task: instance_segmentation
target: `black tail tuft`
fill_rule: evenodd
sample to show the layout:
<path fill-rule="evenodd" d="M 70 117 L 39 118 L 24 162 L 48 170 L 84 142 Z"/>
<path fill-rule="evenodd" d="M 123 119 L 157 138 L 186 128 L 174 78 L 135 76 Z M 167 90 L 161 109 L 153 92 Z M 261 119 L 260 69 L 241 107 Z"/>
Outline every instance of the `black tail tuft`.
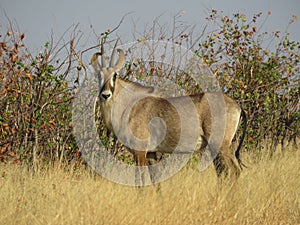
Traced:
<path fill-rule="evenodd" d="M 245 137 L 247 126 L 247 116 L 244 110 L 242 108 L 241 115 L 241 116 L 243 120 L 243 132 L 240 142 L 236 151 L 235 152 L 235 156 L 238 162 L 241 169 L 243 169 L 243 167 L 247 168 L 247 166 L 245 166 L 245 164 L 241 161 L 240 156 L 240 151 Z"/>

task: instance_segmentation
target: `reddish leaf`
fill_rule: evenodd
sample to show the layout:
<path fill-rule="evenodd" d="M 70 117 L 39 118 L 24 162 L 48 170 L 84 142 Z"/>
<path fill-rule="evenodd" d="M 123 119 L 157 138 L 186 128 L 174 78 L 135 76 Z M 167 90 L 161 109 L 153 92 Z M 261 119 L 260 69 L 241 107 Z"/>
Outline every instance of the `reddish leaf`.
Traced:
<path fill-rule="evenodd" d="M 8 155 L 11 157 L 15 157 L 17 155 L 13 152 L 10 152 Z"/>
<path fill-rule="evenodd" d="M 30 84 L 32 84 L 32 79 L 33 81 L 32 75 L 29 73 L 27 73 L 26 76 L 29 80 Z"/>
<path fill-rule="evenodd" d="M 24 38 L 25 36 L 24 32 L 20 37 L 21 42 Z"/>
<path fill-rule="evenodd" d="M 0 154 L 2 154 L 6 152 L 7 150 L 8 145 L 9 147 L 9 143 L 5 144 L 0 150 Z"/>
<path fill-rule="evenodd" d="M 20 164 L 21 162 L 21 160 L 19 159 L 17 159 L 12 162 L 15 164 Z"/>
<path fill-rule="evenodd" d="M 14 50 L 13 50 L 15 54 L 18 54 L 18 44 L 16 42 L 14 45 Z"/>

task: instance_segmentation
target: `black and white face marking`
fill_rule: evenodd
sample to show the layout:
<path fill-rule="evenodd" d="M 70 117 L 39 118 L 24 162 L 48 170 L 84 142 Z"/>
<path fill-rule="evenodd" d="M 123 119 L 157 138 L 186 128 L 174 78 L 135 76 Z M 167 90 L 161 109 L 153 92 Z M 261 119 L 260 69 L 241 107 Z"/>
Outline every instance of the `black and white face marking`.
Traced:
<path fill-rule="evenodd" d="M 111 77 L 111 78 L 106 81 L 102 87 L 101 91 L 100 92 L 100 96 L 102 101 L 108 101 L 112 98 L 115 87 L 115 82 L 117 77 L 117 73 L 115 72 Z"/>
<path fill-rule="evenodd" d="M 111 61 L 109 67 L 105 67 L 105 61 L 103 55 L 103 44 L 101 50 L 102 53 L 94 53 L 91 59 L 91 65 L 92 65 L 96 75 L 98 79 L 98 83 L 100 88 L 100 92 L 99 95 L 100 101 L 105 102 L 112 100 L 113 95 L 115 88 L 115 84 L 118 72 L 121 70 L 125 63 L 125 55 L 122 49 L 115 49 L 116 45 L 115 46 L 111 57 Z M 115 52 L 119 52 L 119 57 L 115 65 L 114 66 L 112 65 L 114 60 L 113 60 Z M 98 60 L 98 55 L 101 55 L 101 66 Z"/>

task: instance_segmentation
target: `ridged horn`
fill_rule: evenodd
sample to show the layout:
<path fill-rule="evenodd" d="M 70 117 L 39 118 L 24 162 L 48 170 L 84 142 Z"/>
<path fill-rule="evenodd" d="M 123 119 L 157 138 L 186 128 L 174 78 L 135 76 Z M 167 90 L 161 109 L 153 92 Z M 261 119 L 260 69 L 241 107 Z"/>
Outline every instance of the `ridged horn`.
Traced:
<path fill-rule="evenodd" d="M 105 56 L 104 45 L 105 44 L 101 43 L 101 66 L 102 68 L 106 67 L 105 62 Z"/>
<path fill-rule="evenodd" d="M 120 71 L 123 66 L 124 66 L 125 62 L 125 55 L 123 50 L 119 49 L 117 49 L 118 54 L 119 52 L 119 57 L 117 62 L 115 66 L 113 67 L 115 71 Z"/>
<path fill-rule="evenodd" d="M 109 67 L 113 67 L 114 59 L 116 51 L 116 49 L 119 39 L 117 39 L 117 41 L 115 43 L 112 53 L 110 60 Z"/>

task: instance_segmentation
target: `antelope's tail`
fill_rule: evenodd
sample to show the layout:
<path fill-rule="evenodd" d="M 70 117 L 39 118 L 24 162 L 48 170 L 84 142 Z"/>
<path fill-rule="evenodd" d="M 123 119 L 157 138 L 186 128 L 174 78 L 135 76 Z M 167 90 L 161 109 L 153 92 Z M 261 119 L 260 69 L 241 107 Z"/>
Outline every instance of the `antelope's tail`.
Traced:
<path fill-rule="evenodd" d="M 240 156 L 240 151 L 242 147 L 243 142 L 246 134 L 247 124 L 247 116 L 244 110 L 242 109 L 241 113 L 241 117 L 243 120 L 243 131 L 241 139 L 237 149 L 235 152 L 235 156 L 241 169 L 243 169 L 243 167 L 246 167 L 244 163 L 241 161 Z"/>

